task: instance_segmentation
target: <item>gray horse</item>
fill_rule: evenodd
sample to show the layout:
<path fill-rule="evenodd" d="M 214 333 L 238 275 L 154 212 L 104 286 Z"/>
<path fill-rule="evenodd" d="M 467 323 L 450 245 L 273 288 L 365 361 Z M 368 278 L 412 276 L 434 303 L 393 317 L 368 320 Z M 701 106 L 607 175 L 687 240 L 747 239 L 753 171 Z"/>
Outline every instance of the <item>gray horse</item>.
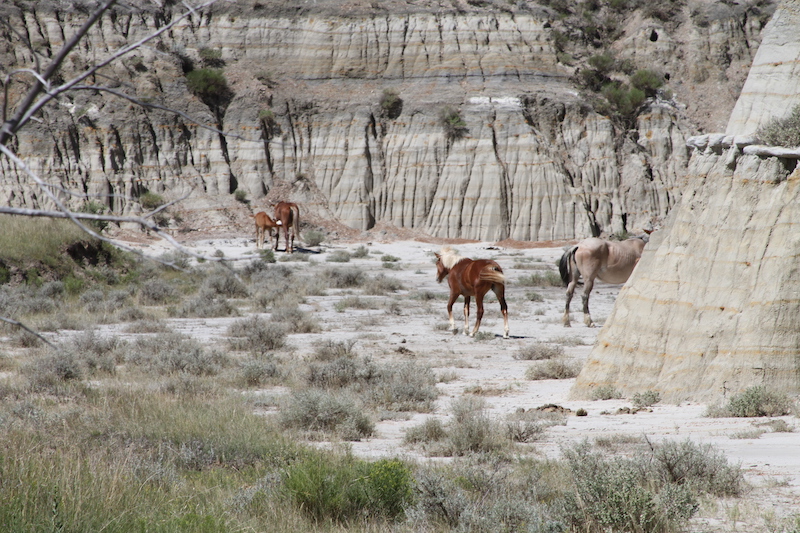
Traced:
<path fill-rule="evenodd" d="M 648 239 L 647 235 L 630 238 L 624 241 L 608 241 L 597 238 L 589 238 L 582 241 L 565 252 L 562 256 L 559 263 L 559 269 L 562 279 L 567 286 L 565 311 L 562 324 L 566 327 L 570 327 L 570 302 L 580 277 L 584 277 L 584 290 L 582 296 L 584 319 L 585 324 L 590 328 L 594 325 L 589 312 L 589 296 L 592 290 L 596 278 L 610 284 L 621 284 L 627 281 L 641 256 L 642 251 Z"/>

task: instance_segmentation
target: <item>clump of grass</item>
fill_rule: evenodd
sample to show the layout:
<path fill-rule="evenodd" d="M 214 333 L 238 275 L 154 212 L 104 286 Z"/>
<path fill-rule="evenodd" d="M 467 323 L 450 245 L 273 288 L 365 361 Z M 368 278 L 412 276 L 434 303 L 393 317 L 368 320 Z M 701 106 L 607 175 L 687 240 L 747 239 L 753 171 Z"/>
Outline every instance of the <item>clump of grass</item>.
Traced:
<path fill-rule="evenodd" d="M 621 399 L 623 394 L 617 389 L 611 385 L 605 385 L 596 387 L 592 390 L 591 399 L 594 400 L 598 400 Z"/>
<path fill-rule="evenodd" d="M 177 292 L 171 284 L 161 279 L 150 280 L 139 288 L 139 302 L 143 305 L 161 305 L 175 301 L 177 298 Z"/>
<path fill-rule="evenodd" d="M 532 410 L 514 412 L 506 418 L 505 425 L 508 437 L 512 442 L 527 443 L 537 440 L 543 436 L 547 427 L 553 425 L 553 421 L 541 412 Z"/>
<path fill-rule="evenodd" d="M 433 442 L 439 442 L 445 439 L 447 435 L 447 431 L 443 422 L 438 418 L 428 418 L 420 425 L 409 428 L 404 435 L 403 442 L 406 444 L 425 444 Z"/>
<path fill-rule="evenodd" d="M 185 302 L 179 307 L 169 307 L 168 312 L 170 316 L 183 318 L 190 317 L 205 318 L 234 316 L 238 316 L 238 311 L 230 303 L 228 299 L 212 291 L 201 291 L 197 296 Z"/>
<path fill-rule="evenodd" d="M 276 361 L 271 357 L 259 357 L 242 361 L 239 365 L 240 378 L 246 387 L 254 387 L 263 385 L 271 380 L 277 379 L 281 377 L 281 371 Z"/>
<path fill-rule="evenodd" d="M 486 404 L 483 399 L 472 396 L 466 396 L 453 401 L 451 408 L 453 415 L 453 421 L 448 427 L 448 435 L 442 451 L 447 455 L 461 456 L 472 453 L 491 453 L 498 452 L 507 447 L 510 443 L 501 425 L 490 417 L 486 410 Z"/>
<path fill-rule="evenodd" d="M 767 145 L 793 147 L 800 146 L 800 105 L 795 105 L 786 117 L 774 118 L 758 129 L 756 135 L 761 141 Z"/>
<path fill-rule="evenodd" d="M 334 304 L 334 308 L 339 312 L 343 312 L 347 309 L 378 309 L 379 307 L 377 302 L 368 298 L 362 298 L 358 296 L 346 296 Z"/>
<path fill-rule="evenodd" d="M 160 374 L 188 374 L 196 376 L 208 376 L 217 374 L 229 364 L 229 357 L 215 350 L 208 350 L 197 341 L 193 339 L 177 333 L 167 333 L 151 337 L 137 339 L 126 346 L 124 353 L 124 359 L 127 364 L 138 368 L 147 373 Z"/>
<path fill-rule="evenodd" d="M 315 333 L 321 331 L 321 327 L 314 317 L 308 313 L 300 309 L 298 305 L 293 305 L 288 304 L 284 305 L 273 305 L 271 317 L 272 320 L 279 323 L 290 333 Z"/>
<path fill-rule="evenodd" d="M 536 272 L 526 275 L 521 276 L 516 283 L 517 285 L 525 287 L 560 287 L 563 285 L 563 281 L 558 273 L 552 270 L 548 270 L 544 272 Z"/>
<path fill-rule="evenodd" d="M 245 285 L 236 276 L 233 272 L 225 268 L 219 267 L 210 272 L 204 281 L 202 289 L 211 293 L 231 298 L 240 298 L 247 297 L 249 293 Z"/>
<path fill-rule="evenodd" d="M 350 254 L 352 258 L 364 258 L 368 257 L 369 253 L 369 251 L 366 246 L 362 245 L 361 245 L 357 248 Z"/>
<path fill-rule="evenodd" d="M 526 379 L 531 380 L 556 379 L 570 379 L 576 377 L 580 370 L 580 366 L 575 363 L 569 362 L 563 357 L 556 358 L 547 360 L 531 366 L 526 370 L 525 375 Z"/>
<path fill-rule="evenodd" d="M 563 346 L 554 345 L 547 343 L 539 342 L 535 342 L 521 348 L 515 353 L 513 354 L 513 358 L 519 360 L 541 360 L 552 359 L 565 356 Z"/>
<path fill-rule="evenodd" d="M 327 262 L 336 262 L 340 263 L 349 262 L 351 259 L 351 254 L 345 250 L 337 250 L 328 255 L 326 259 Z"/>
<path fill-rule="evenodd" d="M 257 355 L 263 355 L 271 351 L 283 348 L 286 344 L 287 330 L 283 325 L 272 323 L 258 317 L 250 317 L 233 322 L 228 328 L 227 333 L 231 348 L 235 350 L 245 350 Z"/>
<path fill-rule="evenodd" d="M 282 481 L 282 489 L 293 503 L 316 523 L 326 521 L 344 524 L 362 520 L 367 517 L 394 520 L 402 516 L 406 509 L 413 501 L 413 475 L 410 467 L 398 459 L 383 459 L 373 462 L 356 459 L 351 455 L 334 455 L 322 452 L 316 452 L 294 463 L 285 470 Z"/>
<path fill-rule="evenodd" d="M 534 291 L 527 291 L 525 294 L 526 299 L 532 302 L 542 302 L 544 301 L 544 297 L 539 293 Z"/>
<path fill-rule="evenodd" d="M 641 393 L 635 393 L 632 398 L 632 402 L 635 408 L 644 408 L 652 406 L 661 401 L 661 395 L 656 391 L 649 390 Z"/>
<path fill-rule="evenodd" d="M 351 268 L 330 268 L 322 272 L 321 277 L 331 288 L 352 288 L 361 286 L 367 277 L 362 270 L 358 268 Z"/>
<path fill-rule="evenodd" d="M 706 416 L 717 417 L 750 417 L 783 416 L 791 413 L 795 407 L 791 399 L 784 393 L 768 390 L 765 385 L 751 387 L 732 397 L 724 407 L 709 408 Z"/>
<path fill-rule="evenodd" d="M 365 294 L 382 296 L 389 292 L 394 292 L 405 289 L 402 282 L 396 278 L 379 274 L 374 277 L 367 280 L 363 287 L 363 291 Z"/>
<path fill-rule="evenodd" d="M 356 354 L 354 348 L 357 342 L 353 340 L 337 341 L 329 340 L 329 339 L 316 344 L 314 354 L 314 358 L 319 361 L 330 361 L 344 357 L 354 357 Z"/>
<path fill-rule="evenodd" d="M 338 392 L 315 389 L 294 392 L 282 407 L 280 413 L 281 424 L 285 427 L 310 431 L 333 432 L 345 439 L 356 440 L 372 435 L 374 431 L 374 424 L 367 416 L 360 405 L 356 404 L 348 395 Z"/>
<path fill-rule="evenodd" d="M 303 241 L 306 245 L 310 247 L 314 247 L 318 246 L 324 242 L 326 235 L 321 231 L 314 229 L 308 229 L 303 234 Z"/>

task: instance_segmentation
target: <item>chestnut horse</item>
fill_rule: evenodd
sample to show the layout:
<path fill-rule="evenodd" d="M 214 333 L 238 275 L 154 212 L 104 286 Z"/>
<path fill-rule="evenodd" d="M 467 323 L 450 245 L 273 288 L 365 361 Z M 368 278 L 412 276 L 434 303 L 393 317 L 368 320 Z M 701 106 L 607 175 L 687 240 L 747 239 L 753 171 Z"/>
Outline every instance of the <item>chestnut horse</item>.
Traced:
<path fill-rule="evenodd" d="M 451 247 L 443 247 L 440 253 L 435 253 L 437 260 L 437 280 L 440 284 L 447 276 L 450 292 L 447 308 L 451 329 L 455 335 L 457 331 L 452 311 L 453 305 L 460 295 L 464 297 L 464 316 L 465 324 L 463 333 L 473 337 L 479 329 L 484 312 L 483 300 L 486 293 L 491 289 L 495 294 L 499 302 L 504 321 L 504 338 L 509 338 L 509 332 L 507 305 L 504 297 L 505 279 L 502 269 L 495 261 L 486 259 L 474 260 L 459 256 Z M 469 334 L 469 313 L 470 299 L 475 296 L 477 307 L 477 320 L 473 330 Z"/>
<path fill-rule="evenodd" d="M 268 230 L 271 240 L 274 228 L 278 228 L 278 224 L 270 218 L 268 214 L 262 211 L 254 214 L 256 233 L 256 243 L 257 249 L 263 248 L 266 233 Z"/>
<path fill-rule="evenodd" d="M 293 253 L 293 245 L 296 231 L 299 227 L 300 221 L 299 209 L 297 204 L 288 202 L 279 202 L 275 207 L 275 218 L 278 228 L 275 237 L 275 241 L 274 250 L 277 251 L 281 228 L 283 229 L 286 244 L 285 251 L 289 253 Z M 290 239 L 290 228 L 291 230 L 291 242 Z"/>
<path fill-rule="evenodd" d="M 645 235 L 630 238 L 624 241 L 608 241 L 597 238 L 588 238 L 564 252 L 559 263 L 559 269 L 562 279 L 567 286 L 565 311 L 562 324 L 566 327 L 570 327 L 570 319 L 569 310 L 572 297 L 580 277 L 584 277 L 584 288 L 582 297 L 584 318 L 585 323 L 589 328 L 594 325 L 589 312 L 589 296 L 592 290 L 596 278 L 610 284 L 621 284 L 627 281 L 640 258 L 644 247 L 648 239 Z"/>

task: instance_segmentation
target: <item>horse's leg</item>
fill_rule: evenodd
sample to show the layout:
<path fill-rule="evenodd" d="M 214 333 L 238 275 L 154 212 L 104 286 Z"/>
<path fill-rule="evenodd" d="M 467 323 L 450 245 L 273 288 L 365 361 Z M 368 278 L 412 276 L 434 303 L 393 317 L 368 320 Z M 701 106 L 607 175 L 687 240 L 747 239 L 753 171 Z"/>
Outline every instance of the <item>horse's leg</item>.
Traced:
<path fill-rule="evenodd" d="M 585 280 L 585 284 L 584 289 L 582 296 L 584 318 L 584 322 L 587 327 L 593 327 L 594 325 L 590 315 L 589 306 L 589 300 L 590 292 L 592 291 L 594 279 L 589 278 Z"/>
<path fill-rule="evenodd" d="M 480 291 L 476 291 L 476 305 L 477 309 L 476 318 L 476 323 L 472 332 L 470 336 L 473 336 L 478 332 L 482 319 L 484 312 L 483 299 L 484 293 L 483 295 Z"/>
<path fill-rule="evenodd" d="M 464 335 L 471 336 L 469 332 L 469 315 L 470 311 L 469 309 L 471 297 L 465 295 L 464 298 L 465 303 L 464 304 L 464 332 L 463 330 Z"/>
<path fill-rule="evenodd" d="M 450 328 L 454 335 L 457 333 L 457 329 L 455 323 L 452 309 L 454 304 L 458 297 L 458 294 L 451 291 L 451 294 L 447 306 L 448 315 L 450 326 Z"/>
<path fill-rule="evenodd" d="M 504 285 L 493 285 L 492 289 L 496 296 L 500 304 L 501 312 L 503 316 L 504 322 L 504 338 L 509 338 L 508 314 L 506 301 L 504 295 Z"/>
<path fill-rule="evenodd" d="M 289 253 L 293 253 L 293 248 L 295 236 L 295 227 L 293 224 L 291 228 L 292 229 L 291 234 L 291 243 L 289 249 Z"/>
<path fill-rule="evenodd" d="M 276 252 L 278 251 L 278 244 L 279 244 L 281 228 L 279 226 L 276 230 L 274 240 L 273 250 Z"/>
<path fill-rule="evenodd" d="M 566 301 L 565 310 L 563 318 L 563 327 L 570 327 L 570 305 L 575 289 L 577 285 L 577 279 L 573 276 L 570 281 L 567 287 L 566 296 Z"/>

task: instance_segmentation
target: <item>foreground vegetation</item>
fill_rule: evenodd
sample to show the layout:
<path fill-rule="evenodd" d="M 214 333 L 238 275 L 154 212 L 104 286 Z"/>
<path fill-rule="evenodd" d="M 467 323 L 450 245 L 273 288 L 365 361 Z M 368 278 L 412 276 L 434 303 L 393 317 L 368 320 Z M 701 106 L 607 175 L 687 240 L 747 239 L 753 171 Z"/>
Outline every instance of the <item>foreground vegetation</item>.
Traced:
<path fill-rule="evenodd" d="M 348 260 L 371 261 L 392 273 L 403 268 L 401 258 L 371 254 L 362 246 L 346 260 L 342 252 L 331 262 L 300 261 L 288 267 L 268 252 L 241 266 L 189 262 L 180 257 L 168 258 L 186 268 L 185 273 L 102 248 L 65 228 L 48 232 L 60 236 L 36 262 L 38 276 L 11 276 L 0 288 L 3 312 L 43 334 L 53 346 L 24 330 L 5 325 L 0 354 L 0 522 L 11 531 L 390 531 L 679 532 L 708 500 L 737 497 L 746 490 L 742 470 L 711 447 L 678 440 L 653 443 L 639 437 L 621 444 L 585 441 L 564 449 L 561 460 L 547 460 L 534 453 L 537 441 L 553 426 L 566 423 L 565 414 L 529 409 L 498 419 L 489 415 L 479 389 L 453 402 L 447 423 L 434 416 L 407 432 L 404 447 L 432 461 L 396 456 L 368 460 L 354 456 L 348 444 L 374 434 L 376 419 L 404 419 L 415 413 L 432 413 L 438 394 L 436 383 L 447 379 L 415 357 L 380 358 L 362 353 L 356 342 L 330 339 L 307 302 L 320 294 L 339 295 L 335 310 L 354 309 L 398 315 L 398 293 L 424 310 L 435 296 L 407 289 L 397 276 L 369 274 Z M 562 343 L 535 343 L 513 356 L 531 363 L 528 380 L 574 376 L 563 350 Z M 228 326 L 221 338 L 209 343 L 178 332 L 172 318 L 226 317 Z M 16 274 L 32 267 L 31 252 L 0 252 L 0 259 Z M 318 334 L 313 351 L 300 358 L 292 349 L 290 334 Z M 76 258 L 65 252 L 75 241 L 91 252 Z M 655 393 L 634 399 L 644 407 L 660 401 Z M 100 334 L 98 324 L 110 324 L 119 334 Z M 750 396 L 733 405 L 761 405 Z"/>

